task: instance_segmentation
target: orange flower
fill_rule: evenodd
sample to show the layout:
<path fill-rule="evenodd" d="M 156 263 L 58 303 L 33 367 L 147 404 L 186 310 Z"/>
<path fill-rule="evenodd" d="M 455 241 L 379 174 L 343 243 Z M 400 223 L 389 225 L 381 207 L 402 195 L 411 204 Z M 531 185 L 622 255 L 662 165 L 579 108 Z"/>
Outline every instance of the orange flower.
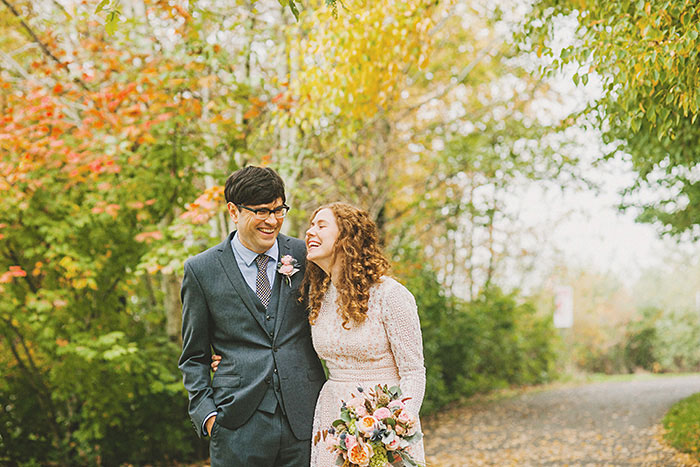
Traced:
<path fill-rule="evenodd" d="M 358 429 L 362 432 L 368 434 L 374 430 L 377 423 L 377 419 L 370 415 L 366 415 L 359 420 L 357 424 Z"/>
<path fill-rule="evenodd" d="M 361 467 L 365 467 L 368 466 L 371 458 L 374 454 L 373 449 L 368 443 L 363 443 L 362 445 L 358 444 L 348 451 L 348 460 L 354 464 L 356 464 Z"/>

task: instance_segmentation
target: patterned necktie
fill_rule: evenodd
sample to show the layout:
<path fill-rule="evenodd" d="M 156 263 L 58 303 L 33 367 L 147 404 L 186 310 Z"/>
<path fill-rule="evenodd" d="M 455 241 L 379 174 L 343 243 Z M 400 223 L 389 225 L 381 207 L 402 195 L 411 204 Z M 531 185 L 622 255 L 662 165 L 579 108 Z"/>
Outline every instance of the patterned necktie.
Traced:
<path fill-rule="evenodd" d="M 256 294 L 266 309 L 268 305 L 271 297 L 271 286 L 266 271 L 266 267 L 270 257 L 261 253 L 255 259 L 258 269 L 258 273 L 256 279 Z"/>

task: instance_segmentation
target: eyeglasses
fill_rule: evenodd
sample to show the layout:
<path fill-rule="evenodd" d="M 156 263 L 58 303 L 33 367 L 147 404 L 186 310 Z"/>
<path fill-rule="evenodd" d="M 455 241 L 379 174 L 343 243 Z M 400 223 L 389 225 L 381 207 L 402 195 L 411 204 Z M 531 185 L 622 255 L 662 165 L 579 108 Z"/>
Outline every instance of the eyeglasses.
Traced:
<path fill-rule="evenodd" d="M 236 205 L 239 209 L 242 208 L 252 212 L 257 220 L 267 220 L 272 212 L 277 219 L 283 219 L 286 215 L 290 208 L 290 207 L 284 204 L 274 209 L 262 208 L 254 209 L 241 204 Z"/>

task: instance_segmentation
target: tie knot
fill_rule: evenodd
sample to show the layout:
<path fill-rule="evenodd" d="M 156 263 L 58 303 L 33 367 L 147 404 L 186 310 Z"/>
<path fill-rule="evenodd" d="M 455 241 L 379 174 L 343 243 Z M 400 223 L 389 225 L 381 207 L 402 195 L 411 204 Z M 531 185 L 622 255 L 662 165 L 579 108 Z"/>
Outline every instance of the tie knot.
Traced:
<path fill-rule="evenodd" d="M 265 268 L 270 258 L 269 256 L 263 254 L 259 254 L 255 259 L 258 269 L 262 269 Z"/>

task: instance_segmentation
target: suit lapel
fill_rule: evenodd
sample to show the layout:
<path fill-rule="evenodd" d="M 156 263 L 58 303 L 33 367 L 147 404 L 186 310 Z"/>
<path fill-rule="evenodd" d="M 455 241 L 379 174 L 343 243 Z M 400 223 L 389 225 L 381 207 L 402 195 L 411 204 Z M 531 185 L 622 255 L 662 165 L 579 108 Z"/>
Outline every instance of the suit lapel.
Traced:
<path fill-rule="evenodd" d="M 231 241 L 235 232 L 232 232 L 227 239 L 218 248 L 220 261 L 225 273 L 239 296 L 248 310 L 265 332 L 265 326 L 263 320 L 264 314 L 259 312 L 257 309 L 255 300 L 253 298 L 255 294 L 247 293 L 249 288 L 242 275 L 235 258 L 231 245 Z"/>
<path fill-rule="evenodd" d="M 277 336 L 281 327 L 281 325 L 286 316 L 285 310 L 288 301 L 294 297 L 290 297 L 293 288 L 290 286 L 286 276 L 276 272 L 277 275 L 276 280 L 280 281 L 278 306 L 277 307 L 277 317 L 275 325 L 275 336 Z M 293 254 L 289 245 L 290 238 L 285 236 L 278 236 L 279 251 L 278 266 L 283 256 Z"/>

